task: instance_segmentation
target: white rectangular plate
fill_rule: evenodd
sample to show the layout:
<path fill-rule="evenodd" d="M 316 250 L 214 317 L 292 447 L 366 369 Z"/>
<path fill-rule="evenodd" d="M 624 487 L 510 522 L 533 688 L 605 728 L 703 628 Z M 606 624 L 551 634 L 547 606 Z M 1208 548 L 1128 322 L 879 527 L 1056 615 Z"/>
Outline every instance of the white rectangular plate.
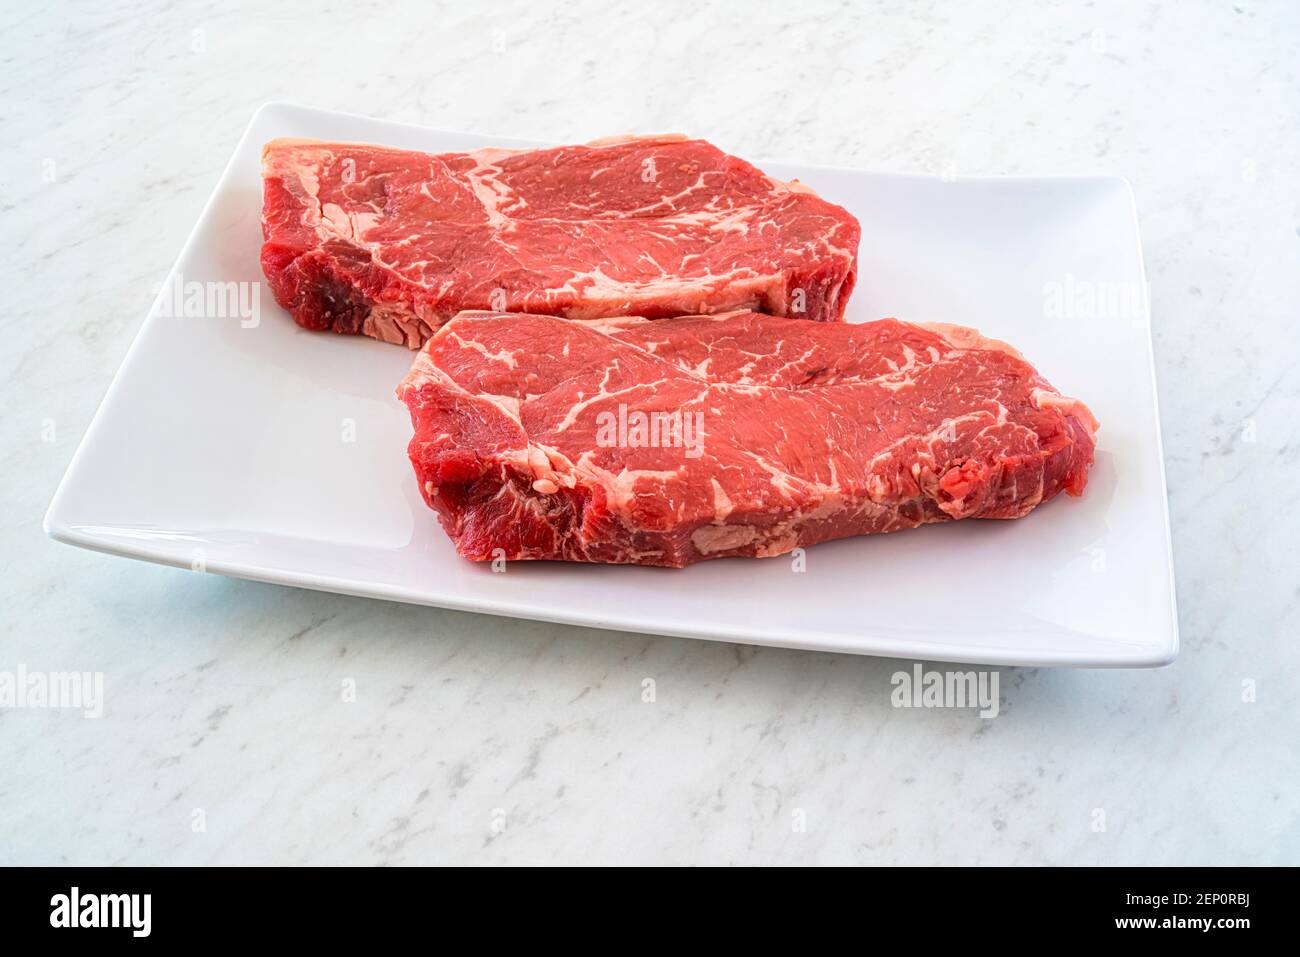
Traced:
<path fill-rule="evenodd" d="M 78 450 L 45 519 L 56 540 L 107 552 L 269 582 L 473 611 L 624 630 L 832 651 L 1007 665 L 1156 666 L 1174 659 L 1177 641 L 1167 510 L 1143 268 L 1133 197 L 1127 183 L 1113 178 L 943 179 L 760 162 L 774 176 L 800 179 L 858 216 L 863 225 L 859 284 L 848 309 L 850 322 L 885 317 L 964 324 L 1013 343 L 1063 392 L 1086 400 L 1102 423 L 1096 464 L 1083 499 L 1059 498 L 1020 521 L 958 523 L 824 544 L 807 550 L 802 571 L 792 558 L 714 560 L 684 570 L 517 562 L 501 573 L 460 559 L 421 499 L 404 451 L 412 430 L 394 391 L 413 354 L 382 342 L 303 331 L 276 305 L 260 274 L 260 146 L 282 136 L 373 142 L 433 152 L 522 144 L 274 103 L 256 113 Z M 190 283 L 256 283 L 260 320 L 169 317 L 174 288 Z"/>

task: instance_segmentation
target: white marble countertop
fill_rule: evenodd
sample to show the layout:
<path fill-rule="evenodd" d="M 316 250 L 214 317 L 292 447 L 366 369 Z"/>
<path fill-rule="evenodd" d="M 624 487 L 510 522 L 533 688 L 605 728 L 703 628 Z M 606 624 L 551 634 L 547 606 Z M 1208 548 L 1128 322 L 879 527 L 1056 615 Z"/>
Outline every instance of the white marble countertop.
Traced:
<path fill-rule="evenodd" d="M 1300 560 L 1300 512 L 1290 505 L 1300 453 L 1300 78 L 1300 8 L 1288 2 L 1005 5 L 810 2 L 741 13 L 702 4 L 501 4 L 333 2 L 306 6 L 113 0 L 70 10 L 7 7 L 0 42 L 5 300 L 0 445 L 4 459 L 0 667 L 104 672 L 104 717 L 39 708 L 0 708 L 0 863 L 1300 863 Z M 889 678 L 900 663 L 574 629 L 306 592 L 151 566 L 56 545 L 43 537 L 40 518 L 97 405 L 250 114 L 275 98 L 447 128 L 571 142 L 624 131 L 691 130 L 744 155 L 931 173 L 1101 173 L 1128 176 L 1137 194 L 1149 274 L 1180 603 L 1182 657 L 1158 671 L 1003 670 L 1001 716 L 891 708 Z M 356 702 L 341 702 L 340 674 L 356 680 Z M 656 679 L 656 702 L 642 703 L 643 678 Z"/>

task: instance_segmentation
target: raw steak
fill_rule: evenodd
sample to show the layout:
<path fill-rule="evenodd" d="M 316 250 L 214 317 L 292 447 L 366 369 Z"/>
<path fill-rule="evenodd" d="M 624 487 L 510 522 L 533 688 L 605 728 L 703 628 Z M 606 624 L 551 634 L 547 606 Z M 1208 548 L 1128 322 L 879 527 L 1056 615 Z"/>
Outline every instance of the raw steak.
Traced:
<path fill-rule="evenodd" d="M 540 316 L 466 312 L 446 325 L 428 343 L 399 389 L 416 429 L 408 450 L 423 493 L 464 558 L 551 559 L 678 566 L 721 556 L 773 556 L 824 540 L 962 518 L 1018 518 L 1062 491 L 1081 495 L 1093 455 L 1096 422 L 1082 403 L 1061 395 L 1012 348 L 963 327 L 914 325 L 888 319 L 861 325 L 815 323 L 746 312 L 655 321 L 629 317 L 578 322 Z"/>
<path fill-rule="evenodd" d="M 371 336 L 417 348 L 442 324 L 463 309 L 527 312 L 582 318 L 634 314 L 655 318 L 742 308 L 818 320 L 839 320 L 854 282 L 860 229 L 854 217 L 797 183 L 784 183 L 700 140 L 663 136 L 614 139 L 581 146 L 525 150 L 492 149 L 435 155 L 367 145 L 279 139 L 264 146 L 263 268 L 278 302 L 305 328 Z"/>

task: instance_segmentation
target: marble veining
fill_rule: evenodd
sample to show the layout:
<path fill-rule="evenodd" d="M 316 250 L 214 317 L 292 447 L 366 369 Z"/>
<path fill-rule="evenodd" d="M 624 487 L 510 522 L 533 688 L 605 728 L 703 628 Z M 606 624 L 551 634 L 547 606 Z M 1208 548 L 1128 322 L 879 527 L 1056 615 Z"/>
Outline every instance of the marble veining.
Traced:
<path fill-rule="evenodd" d="M 1300 863 L 1297 694 L 1300 675 L 1300 514 L 1288 504 L 1300 455 L 1300 193 L 1300 11 L 1293 3 L 1024 5 L 816 1 L 751 10 L 723 4 L 333 2 L 314 5 L 116 0 L 74 11 L 15 6 L 0 15 L 4 261 L 3 368 L 0 669 L 103 672 L 103 717 L 46 708 L 0 708 L 0 863 L 932 863 L 1173 864 Z M 39 524 L 50 497 L 153 297 L 254 108 L 276 98 L 446 128 L 567 142 L 627 131 L 690 130 L 742 155 L 948 175 L 1090 173 L 1128 176 L 1136 191 L 1148 268 L 1180 603 L 1182 657 L 1169 669 L 1137 672 L 1003 669 L 999 715 L 891 707 L 891 675 L 907 663 L 619 634 L 462 614 L 228 580 L 92 554 L 46 541 Z"/>

